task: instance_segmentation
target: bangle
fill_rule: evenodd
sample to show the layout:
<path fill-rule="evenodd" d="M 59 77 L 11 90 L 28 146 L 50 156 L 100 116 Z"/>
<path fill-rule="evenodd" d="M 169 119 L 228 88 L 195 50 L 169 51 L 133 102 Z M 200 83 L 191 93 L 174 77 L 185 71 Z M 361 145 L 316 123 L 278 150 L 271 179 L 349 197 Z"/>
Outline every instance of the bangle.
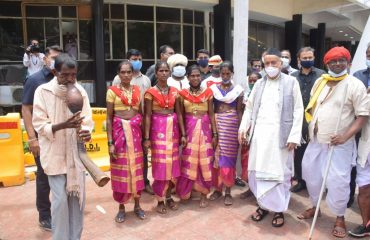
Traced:
<path fill-rule="evenodd" d="M 183 135 L 181 136 L 187 138 L 187 135 Z"/>
<path fill-rule="evenodd" d="M 144 138 L 144 141 L 149 141 L 151 139 L 149 138 Z"/>
<path fill-rule="evenodd" d="M 29 139 L 28 142 L 28 143 L 39 140 L 36 138 L 31 138 L 33 139 Z"/>
<path fill-rule="evenodd" d="M 108 146 L 110 146 L 114 145 L 113 141 L 108 141 Z"/>

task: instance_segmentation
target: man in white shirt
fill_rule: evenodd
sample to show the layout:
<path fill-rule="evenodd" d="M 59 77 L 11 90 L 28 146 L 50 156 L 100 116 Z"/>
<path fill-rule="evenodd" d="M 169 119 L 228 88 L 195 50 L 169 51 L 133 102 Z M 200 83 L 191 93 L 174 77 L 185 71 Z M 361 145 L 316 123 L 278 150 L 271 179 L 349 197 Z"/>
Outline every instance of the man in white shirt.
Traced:
<path fill-rule="evenodd" d="M 44 54 L 40 52 L 40 47 L 38 42 L 36 39 L 32 39 L 34 40 L 31 40 L 31 45 L 27 47 L 23 57 L 23 63 L 26 68 L 27 66 L 27 76 L 29 76 L 39 71 L 43 68 L 44 64 L 43 60 L 45 56 Z"/>

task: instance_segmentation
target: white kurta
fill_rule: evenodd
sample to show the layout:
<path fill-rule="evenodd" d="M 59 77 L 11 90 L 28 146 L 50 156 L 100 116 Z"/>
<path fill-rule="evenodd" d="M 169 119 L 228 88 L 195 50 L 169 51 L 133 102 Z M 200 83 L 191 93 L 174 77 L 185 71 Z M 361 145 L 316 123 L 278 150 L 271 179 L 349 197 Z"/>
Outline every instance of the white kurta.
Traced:
<path fill-rule="evenodd" d="M 249 184 L 252 191 L 256 197 L 260 207 L 276 212 L 285 212 L 289 204 L 290 194 L 289 190 L 290 186 L 290 179 L 292 175 L 292 171 L 293 151 L 288 152 L 287 148 L 279 148 L 280 134 L 280 125 L 281 111 L 279 105 L 279 92 L 280 80 L 267 80 L 262 96 L 252 140 L 250 144 L 249 162 L 248 166 L 249 176 Z M 303 117 L 303 105 L 300 93 L 298 82 L 295 82 L 293 88 L 294 110 L 293 126 L 287 142 L 299 144 L 301 137 L 300 135 Z M 249 128 L 249 121 L 252 110 L 256 87 L 253 90 L 246 104 L 246 109 L 243 118 L 241 129 L 244 127 Z"/>

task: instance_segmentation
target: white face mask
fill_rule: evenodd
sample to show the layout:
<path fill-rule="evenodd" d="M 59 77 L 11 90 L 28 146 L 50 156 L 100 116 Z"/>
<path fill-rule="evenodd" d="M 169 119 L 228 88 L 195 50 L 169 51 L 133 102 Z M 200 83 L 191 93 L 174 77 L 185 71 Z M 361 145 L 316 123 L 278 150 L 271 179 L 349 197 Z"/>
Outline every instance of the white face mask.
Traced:
<path fill-rule="evenodd" d="M 367 59 L 366 62 L 367 67 L 370 68 L 370 60 Z"/>
<path fill-rule="evenodd" d="M 280 72 L 279 68 L 270 66 L 268 67 L 267 67 L 264 69 L 269 78 L 275 78 Z"/>
<path fill-rule="evenodd" d="M 329 75 L 336 78 L 336 77 L 340 77 L 346 74 L 347 72 L 347 68 L 345 69 L 341 72 L 337 74 L 332 71 L 329 69 L 328 72 Z"/>
<path fill-rule="evenodd" d="M 289 67 L 289 59 L 285 58 L 281 58 L 282 62 L 282 67 L 285 68 Z"/>
<path fill-rule="evenodd" d="M 49 66 L 50 70 L 54 70 L 55 68 L 55 60 L 50 60 L 50 62 Z"/>
<path fill-rule="evenodd" d="M 183 66 L 175 66 L 173 69 L 172 74 L 176 77 L 183 77 L 185 75 L 186 71 L 185 67 Z"/>

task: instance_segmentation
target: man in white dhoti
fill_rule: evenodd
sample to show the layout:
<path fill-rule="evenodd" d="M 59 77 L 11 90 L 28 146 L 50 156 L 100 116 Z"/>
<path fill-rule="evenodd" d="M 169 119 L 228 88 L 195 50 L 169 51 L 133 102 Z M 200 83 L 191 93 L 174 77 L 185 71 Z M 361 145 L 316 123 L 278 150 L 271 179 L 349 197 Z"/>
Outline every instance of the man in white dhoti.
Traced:
<path fill-rule="evenodd" d="M 298 219 L 308 219 L 313 217 L 317 204 L 328 158 L 329 150 L 329 145 L 334 145 L 331 163 L 326 183 L 328 191 L 326 199 L 329 208 L 337 217 L 332 234 L 336 237 L 342 238 L 346 236 L 346 229 L 344 217 L 347 204 L 349 199 L 351 170 L 355 163 L 356 159 L 356 147 L 354 135 L 362 128 L 366 122 L 369 114 L 367 104 L 366 90 L 363 83 L 358 79 L 347 74 L 347 69 L 349 65 L 351 58 L 349 51 L 343 47 L 334 47 L 327 52 L 324 57 L 324 64 L 327 65 L 329 74 L 323 74 L 315 83 L 311 91 L 311 98 L 305 113 L 306 119 L 309 124 L 309 131 L 310 141 L 305 152 L 302 162 L 302 175 L 306 183 L 311 202 L 313 207 L 298 215 Z M 340 118 L 339 127 L 335 129 L 339 118 Z"/>
<path fill-rule="evenodd" d="M 283 226 L 284 222 L 284 217 L 283 212 L 287 210 L 290 198 L 290 189 L 292 173 L 293 151 L 298 144 L 299 146 L 301 139 L 301 131 L 303 119 L 303 104 L 298 81 L 293 77 L 287 75 L 281 72 L 282 66 L 281 53 L 276 49 L 269 49 L 263 58 L 266 72 L 266 76 L 256 82 L 252 91 L 247 101 L 241 124 L 239 130 L 239 140 L 242 145 L 248 141 L 250 145 L 249 161 L 248 165 L 249 185 L 258 202 L 259 207 L 251 217 L 255 221 L 261 221 L 271 211 L 275 212 L 272 222 L 272 226 L 277 227 Z"/>

